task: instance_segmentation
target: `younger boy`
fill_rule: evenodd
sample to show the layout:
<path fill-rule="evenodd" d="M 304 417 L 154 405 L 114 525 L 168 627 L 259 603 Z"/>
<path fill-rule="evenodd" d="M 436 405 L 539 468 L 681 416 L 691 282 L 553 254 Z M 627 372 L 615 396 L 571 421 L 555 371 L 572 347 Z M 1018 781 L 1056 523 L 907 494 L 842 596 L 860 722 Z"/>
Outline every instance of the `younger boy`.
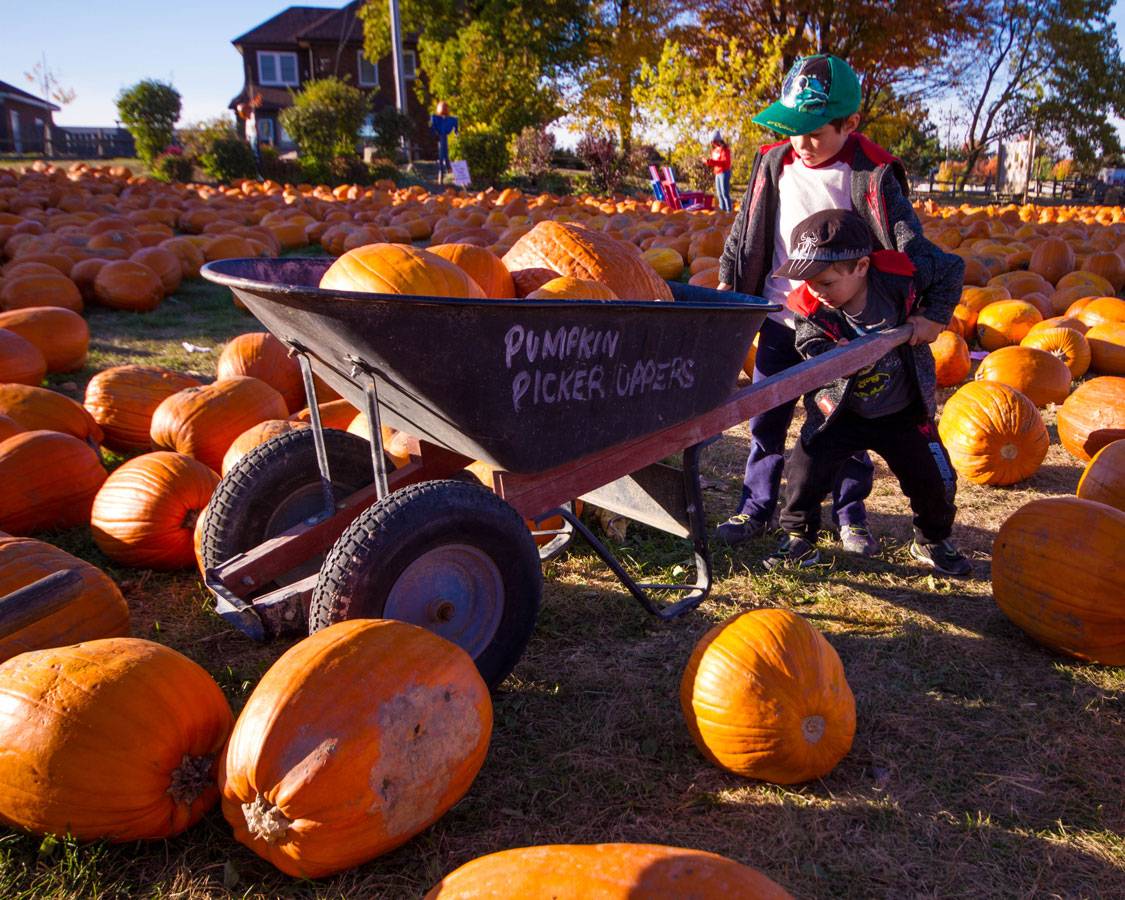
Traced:
<path fill-rule="evenodd" d="M 872 449 L 885 459 L 911 504 L 915 535 L 910 550 L 913 557 L 947 575 L 967 576 L 972 565 L 949 541 L 955 514 L 956 475 L 935 426 L 935 363 L 928 343 L 915 334 L 907 346 L 900 346 L 858 373 L 840 378 L 805 397 L 806 421 L 786 466 L 786 502 L 779 521 L 787 536 L 763 564 L 771 569 L 787 563 L 805 567 L 820 561 L 816 544 L 822 500 L 829 494 L 842 465 L 856 452 Z M 862 217 L 850 210 L 833 209 L 815 213 L 798 224 L 792 232 L 788 260 L 773 277 L 804 281 L 787 299 L 795 315 L 797 351 L 806 359 L 846 344 L 851 338 L 905 324 L 918 302 L 915 268 L 907 255 L 889 250 L 873 250 L 874 239 Z"/>

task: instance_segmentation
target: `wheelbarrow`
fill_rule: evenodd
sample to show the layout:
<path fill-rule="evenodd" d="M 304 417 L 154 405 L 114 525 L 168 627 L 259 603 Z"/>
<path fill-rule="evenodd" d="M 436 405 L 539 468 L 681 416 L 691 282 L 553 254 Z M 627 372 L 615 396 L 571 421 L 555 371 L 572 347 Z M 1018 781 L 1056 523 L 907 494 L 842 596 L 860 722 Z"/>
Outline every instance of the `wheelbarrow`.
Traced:
<path fill-rule="evenodd" d="M 540 604 L 541 563 L 580 533 L 648 612 L 668 620 L 697 607 L 709 595 L 712 574 L 699 473 L 699 453 L 714 437 L 742 420 L 873 362 L 909 336 L 909 328 L 867 337 L 738 392 L 737 376 L 765 315 L 780 308 L 757 297 L 672 283 L 673 302 L 561 300 L 474 300 L 324 291 L 316 287 L 332 259 L 229 259 L 204 266 L 203 277 L 229 287 L 261 323 L 299 357 L 309 399 L 312 428 L 275 437 L 246 454 L 219 483 L 205 516 L 201 545 L 204 578 L 220 614 L 254 640 L 313 630 L 353 617 L 396 618 L 430 629 L 469 651 L 489 686 L 497 686 L 516 664 L 533 632 Z M 574 497 L 693 542 L 695 580 L 681 585 L 638 583 L 574 513 Z M 369 439 L 321 426 L 315 400 L 314 374 L 368 416 Z M 383 423 L 411 435 L 410 462 L 394 469 L 381 449 Z M 540 548 L 525 522 L 562 521 Z M 463 472 L 475 460 L 491 466 L 492 490 Z M 680 468 L 662 461 L 681 453 Z"/>

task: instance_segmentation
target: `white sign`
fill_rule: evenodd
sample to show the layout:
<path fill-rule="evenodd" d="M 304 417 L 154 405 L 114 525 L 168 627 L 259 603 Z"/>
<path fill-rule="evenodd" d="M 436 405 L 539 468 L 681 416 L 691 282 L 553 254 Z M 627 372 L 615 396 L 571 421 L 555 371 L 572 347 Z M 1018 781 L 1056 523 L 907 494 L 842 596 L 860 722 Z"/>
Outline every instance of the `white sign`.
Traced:
<path fill-rule="evenodd" d="M 451 163 L 454 184 L 459 186 L 471 184 L 471 179 L 468 166 L 466 160 L 456 160 Z"/>

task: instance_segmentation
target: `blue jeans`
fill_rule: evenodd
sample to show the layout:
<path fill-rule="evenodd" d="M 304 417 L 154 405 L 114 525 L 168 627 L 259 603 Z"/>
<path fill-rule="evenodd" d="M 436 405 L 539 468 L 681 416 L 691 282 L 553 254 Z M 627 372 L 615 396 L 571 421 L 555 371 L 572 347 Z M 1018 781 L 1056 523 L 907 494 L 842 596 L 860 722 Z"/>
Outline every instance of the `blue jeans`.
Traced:
<path fill-rule="evenodd" d="M 788 430 L 797 401 L 791 400 L 750 419 L 751 443 L 745 470 L 744 481 L 738 513 L 744 513 L 761 522 L 769 522 L 777 506 L 784 465 L 784 451 Z M 862 525 L 866 522 L 866 510 L 863 501 L 871 492 L 875 467 L 865 451 L 848 458 L 841 468 L 832 488 L 833 502 L 833 520 L 839 524 Z M 767 318 L 760 329 L 753 376 L 755 383 L 802 362 L 802 358 L 795 348 L 795 330 L 783 324 Z"/>
<path fill-rule="evenodd" d="M 718 200 L 720 211 L 730 211 L 732 207 L 730 192 L 731 176 L 731 170 L 726 171 L 715 175 L 715 189 Z"/>
<path fill-rule="evenodd" d="M 438 171 L 439 179 L 447 172 L 451 171 L 448 148 L 448 144 L 447 137 L 443 135 L 438 139 Z"/>

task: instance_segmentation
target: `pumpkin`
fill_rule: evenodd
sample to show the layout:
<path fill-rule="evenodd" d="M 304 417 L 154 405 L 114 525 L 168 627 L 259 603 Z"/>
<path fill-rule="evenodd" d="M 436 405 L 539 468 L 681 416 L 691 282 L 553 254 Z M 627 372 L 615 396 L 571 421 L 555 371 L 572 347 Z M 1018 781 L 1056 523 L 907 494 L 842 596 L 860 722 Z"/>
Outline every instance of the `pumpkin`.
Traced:
<path fill-rule="evenodd" d="M 0 754 L 0 818 L 10 827 L 27 829 L 37 834 L 70 835 L 81 841 L 103 838 L 118 842 L 164 838 L 183 832 L 215 804 L 214 762 L 230 731 L 234 716 L 220 688 L 202 667 L 168 647 L 144 639 L 114 637 L 24 653 L 0 665 L 0 746 L 21 749 Z"/>
<path fill-rule="evenodd" d="M 1118 253 L 1111 251 L 1095 253 L 1088 255 L 1083 264 L 1084 270 L 1101 277 L 1112 287 L 1110 293 L 1118 294 L 1125 285 L 1125 261 Z"/>
<path fill-rule="evenodd" d="M 1106 504 L 1125 512 L 1125 438 L 1107 444 L 1098 450 L 1086 467 L 1076 489 L 1076 497 Z"/>
<path fill-rule="evenodd" d="M 937 384 L 943 388 L 959 384 L 967 377 L 971 369 L 971 360 L 967 343 L 959 334 L 946 330 L 940 333 L 938 337 L 930 346 L 935 361 Z"/>
<path fill-rule="evenodd" d="M 47 371 L 47 361 L 39 348 L 23 336 L 0 326 L 0 383 L 15 383 L 33 386 L 39 386 Z"/>
<path fill-rule="evenodd" d="M 686 900 L 792 900 L 792 896 L 765 875 L 738 862 L 705 851 L 648 844 L 617 843 L 593 845 L 541 845 L 504 850 L 474 859 L 448 874 L 426 894 L 424 900 L 484 900 L 489 897 L 514 900 Z"/>
<path fill-rule="evenodd" d="M 1024 346 L 1006 346 L 992 352 L 980 363 L 975 376 L 977 380 L 998 382 L 1006 384 L 1023 394 L 1039 408 L 1051 403 L 1061 404 L 1069 394 L 1072 377 L 1071 371 L 1064 361 L 1046 351 Z"/>
<path fill-rule="evenodd" d="M 491 734 L 492 710 L 487 688 L 470 656 L 463 649 L 427 630 L 399 621 L 358 619 L 338 623 L 310 635 L 282 655 L 260 680 L 239 716 L 221 764 L 219 776 L 223 811 L 238 840 L 291 876 L 317 878 L 351 867 L 395 848 L 434 822 L 466 793 L 484 760 Z"/>
<path fill-rule="evenodd" d="M 1090 364 L 1090 347 L 1082 332 L 1066 327 L 1056 327 L 1039 330 L 1033 329 L 1020 341 L 1020 346 L 1029 347 L 1047 352 L 1064 362 L 1069 369 L 1073 381 L 1085 374 Z"/>
<path fill-rule="evenodd" d="M 1101 295 L 1098 289 L 1088 284 L 1080 284 L 1057 290 L 1048 297 L 1055 315 L 1073 315 L 1069 311 L 1082 301 L 1086 302 Z"/>
<path fill-rule="evenodd" d="M 107 476 L 96 452 L 87 444 L 68 434 L 45 430 L 29 430 L 10 437 L 0 443 L 0 472 L 5 488 L 0 493 L 0 529 L 14 535 L 27 534 L 54 528 L 65 528 L 88 524 L 94 496 Z"/>
<path fill-rule="evenodd" d="M 1090 351 L 1090 369 L 1101 375 L 1125 376 L 1125 321 L 1119 322 L 1109 321 L 1094 325 L 1085 335 Z"/>
<path fill-rule="evenodd" d="M 574 223 L 543 220 L 520 238 L 503 257 L 504 265 L 512 272 L 518 290 L 522 287 L 517 273 L 521 270 L 546 270 L 555 274 L 596 281 L 606 285 L 621 299 L 672 300 L 670 288 L 644 259 L 639 249 L 633 244 Z"/>
<path fill-rule="evenodd" d="M 278 435 L 309 427 L 308 423 L 286 419 L 270 419 L 250 427 L 236 438 L 224 455 L 221 468 L 221 474 L 225 476 L 238 460 L 256 446 Z"/>
<path fill-rule="evenodd" d="M 1000 610 L 1034 640 L 1052 649 L 1077 658 L 1110 665 L 1125 665 L 1125 574 L 1125 513 L 1108 505 L 1075 497 L 1052 497 L 1032 501 L 1009 516 L 997 533 L 992 550 L 992 594 Z"/>
<path fill-rule="evenodd" d="M 1060 291 L 1079 286 L 1087 286 L 1092 288 L 1101 296 L 1113 294 L 1113 288 L 1109 281 L 1099 275 L 1084 270 L 1076 270 L 1062 277 L 1055 286 L 1056 290 Z"/>
<path fill-rule="evenodd" d="M 1125 376 L 1099 376 L 1086 381 L 1077 387 L 1058 410 L 1057 425 L 1060 442 L 1071 454 L 1084 461 L 1088 461 L 1105 445 L 1125 437 Z"/>
<path fill-rule="evenodd" d="M 838 655 L 825 638 L 802 617 L 785 609 L 762 609 L 741 613 L 714 627 L 696 645 L 680 682 L 680 704 L 694 742 L 708 760 L 727 771 L 780 784 L 795 784 L 827 775 L 851 747 L 855 729 L 855 702 Z"/>
<path fill-rule="evenodd" d="M 172 237 L 162 240 L 158 246 L 168 249 L 176 255 L 180 262 L 182 279 L 199 278 L 201 266 L 206 262 L 202 249 L 190 241 L 182 237 Z"/>
<path fill-rule="evenodd" d="M 1111 296 L 1094 297 L 1078 311 L 1076 317 L 1090 328 L 1100 324 L 1111 323 L 1125 323 L 1125 300 Z"/>
<path fill-rule="evenodd" d="M 683 256 L 678 250 L 670 247 L 658 247 L 654 246 L 642 252 L 643 257 L 662 279 L 669 281 L 678 280 L 683 273 L 685 264 Z"/>
<path fill-rule="evenodd" d="M 74 265 L 70 276 L 79 290 L 83 303 L 92 304 L 98 302 L 94 290 L 94 283 L 97 274 L 110 260 L 103 258 L 92 258 L 79 261 Z"/>
<path fill-rule="evenodd" d="M 221 379 L 244 376 L 257 378 L 273 387 L 283 395 L 290 414 L 305 406 L 305 390 L 299 360 L 294 356 L 290 356 L 288 347 L 269 332 L 250 332 L 235 337 L 225 345 L 216 363 L 216 378 Z"/>
<path fill-rule="evenodd" d="M 1032 250 L 1028 266 L 1029 270 L 1040 275 L 1052 284 L 1056 284 L 1065 275 L 1074 270 L 1076 261 L 1074 249 L 1063 239 L 1056 237 L 1048 237 L 1036 245 Z"/>
<path fill-rule="evenodd" d="M 60 307 L 34 307 L 0 312 L 0 328 L 19 334 L 38 348 L 44 357 L 48 372 L 70 372 L 81 368 L 86 362 L 89 344 L 89 328 L 85 320 L 72 310 Z M 39 384 L 39 380 L 24 383 Z M 5 354 L 0 350 L 0 360 Z"/>
<path fill-rule="evenodd" d="M 88 383 L 83 405 L 103 430 L 105 446 L 115 450 L 130 450 L 148 448 L 152 414 L 165 398 L 186 388 L 201 386 L 197 378 L 162 367 L 133 365 L 114 366 L 96 374 Z"/>
<path fill-rule="evenodd" d="M 0 284 L 0 309 L 14 309 L 44 306 L 62 307 L 80 313 L 84 307 L 82 297 L 77 285 L 67 276 L 55 272 L 51 274 L 39 274 L 5 277 Z"/>
<path fill-rule="evenodd" d="M 71 435 L 97 448 L 104 436 L 101 428 L 91 415 L 84 407 L 68 397 L 49 389 L 21 384 L 0 384 L 0 413 L 8 416 L 29 430 L 51 430 Z"/>
<path fill-rule="evenodd" d="M 561 276 L 552 279 L 526 295 L 525 300 L 614 300 L 618 299 L 611 289 L 599 282 L 590 280 L 566 276 Z"/>
<path fill-rule="evenodd" d="M 511 275 L 498 256 L 489 250 L 472 244 L 447 243 L 427 247 L 428 251 L 445 259 L 466 271 L 483 291 L 485 297 L 493 299 L 516 298 L 515 286 Z"/>
<path fill-rule="evenodd" d="M 1039 310 L 1031 304 L 1021 300 L 1005 300 L 992 303 L 981 310 L 978 316 L 976 328 L 976 336 L 981 346 L 985 349 L 991 351 L 1007 345 L 1018 344 L 1034 324 L 1040 322 L 1043 317 Z"/>
<path fill-rule="evenodd" d="M 154 310 L 159 304 L 165 293 L 163 285 L 158 275 L 149 267 L 133 260 L 115 260 L 102 267 L 97 273 L 94 280 L 94 293 L 99 303 L 114 309 L 142 312 Z"/>
<path fill-rule="evenodd" d="M 1004 285 L 995 285 L 986 287 L 969 287 L 963 288 L 959 303 L 978 313 L 988 305 L 1004 300 L 1009 300 L 1013 297 Z"/>
<path fill-rule="evenodd" d="M 154 272 L 160 280 L 165 295 L 172 294 L 179 287 L 183 277 L 183 270 L 181 258 L 168 248 L 156 246 L 143 247 L 132 254 L 129 259 L 146 266 Z"/>
<path fill-rule="evenodd" d="M 25 432 L 27 429 L 11 418 L 5 415 L 0 414 L 0 442 L 16 434 Z"/>
<path fill-rule="evenodd" d="M 463 269 L 444 258 L 407 244 L 375 243 L 361 246 L 347 251 L 333 263 L 321 278 L 320 288 L 326 290 L 351 291 L 422 296 L 484 298 L 484 292 L 474 279 Z"/>
<path fill-rule="evenodd" d="M 1047 318 L 1032 326 L 1028 333 L 1030 334 L 1043 329 L 1060 327 L 1069 328 L 1083 334 L 1088 330 L 1088 326 L 1080 320 L 1076 318 L 1063 315 L 1064 316 L 1054 316 Z"/>
<path fill-rule="evenodd" d="M 945 402 L 938 426 L 939 434 L 955 469 L 968 480 L 978 484 L 997 485 L 1013 484 L 1031 477 L 1039 468 L 1048 451 L 1049 440 L 1045 425 L 1034 403 L 1008 385 L 992 381 L 973 381 L 965 384 Z"/>
<path fill-rule="evenodd" d="M 192 539 L 196 521 L 207 504 L 219 481 L 219 475 L 196 460 L 177 453 L 158 451 L 128 460 L 109 475 L 95 496 L 91 512 L 91 530 L 95 543 L 106 556 L 122 565 L 168 571 L 189 567 L 194 561 Z"/>
<path fill-rule="evenodd" d="M 688 283 L 692 285 L 717 289 L 719 282 L 719 271 L 718 267 L 710 267 L 702 270 L 690 276 Z"/>
<path fill-rule="evenodd" d="M 322 427 L 346 430 L 356 416 L 357 410 L 350 402 L 344 399 L 325 401 L 317 405 Z M 291 422 L 311 424 L 311 411 L 309 407 L 305 407 L 289 416 Z"/>
<path fill-rule="evenodd" d="M 978 312 L 963 304 L 957 303 L 947 329 L 962 336 L 968 342 L 975 340 Z"/>

